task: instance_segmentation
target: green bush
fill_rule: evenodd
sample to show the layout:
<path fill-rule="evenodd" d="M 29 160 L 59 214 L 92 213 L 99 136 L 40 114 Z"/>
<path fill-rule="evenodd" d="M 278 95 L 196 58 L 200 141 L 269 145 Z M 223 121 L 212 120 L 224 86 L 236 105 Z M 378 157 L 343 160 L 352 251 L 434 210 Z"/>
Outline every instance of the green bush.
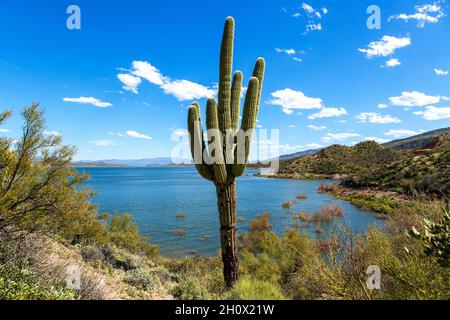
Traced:
<path fill-rule="evenodd" d="M 227 298 L 233 300 L 281 300 L 285 299 L 279 288 L 271 283 L 267 281 L 259 280 L 248 276 L 244 276 L 236 283 L 234 287 L 228 295 Z"/>
<path fill-rule="evenodd" d="M 142 268 L 128 270 L 125 279 L 125 281 L 131 285 L 141 288 L 145 290 L 152 290 L 155 286 L 155 276 L 147 270 Z"/>
<path fill-rule="evenodd" d="M 108 223 L 107 228 L 107 233 L 109 241 L 115 244 L 119 247 L 124 248 L 134 253 L 139 253 L 148 256 L 152 257 L 157 256 L 157 247 L 148 243 L 148 238 L 141 235 L 139 232 L 138 226 L 132 222 L 132 217 L 128 214 L 124 214 L 120 216 L 115 216 L 111 217 Z"/>
<path fill-rule="evenodd" d="M 89 262 L 102 261 L 106 258 L 101 248 L 97 246 L 93 245 L 87 245 L 81 247 L 81 254 L 84 260 Z"/>
<path fill-rule="evenodd" d="M 198 278 L 192 277 L 188 277 L 180 280 L 180 282 L 171 290 L 171 294 L 176 298 L 180 300 L 210 300 L 214 298 L 208 291 Z"/>
<path fill-rule="evenodd" d="M 13 264 L 5 264 L 0 266 L 0 300 L 74 300 L 76 296 L 75 292 L 66 288 L 59 288 L 59 289 L 49 286 L 40 285 L 34 274 L 25 269 Z"/>

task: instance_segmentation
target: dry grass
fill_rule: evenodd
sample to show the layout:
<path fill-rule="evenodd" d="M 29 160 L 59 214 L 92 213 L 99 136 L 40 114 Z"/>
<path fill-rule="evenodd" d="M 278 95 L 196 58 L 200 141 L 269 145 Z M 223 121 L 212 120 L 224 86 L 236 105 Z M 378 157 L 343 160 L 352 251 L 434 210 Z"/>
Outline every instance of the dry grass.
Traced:
<path fill-rule="evenodd" d="M 297 213 L 295 215 L 297 218 L 304 222 L 320 223 L 321 222 L 330 222 L 335 218 L 344 216 L 344 211 L 340 206 L 336 205 L 328 205 L 330 206 L 326 206 L 322 207 L 320 213 L 316 214 L 309 214 L 305 212 Z"/>

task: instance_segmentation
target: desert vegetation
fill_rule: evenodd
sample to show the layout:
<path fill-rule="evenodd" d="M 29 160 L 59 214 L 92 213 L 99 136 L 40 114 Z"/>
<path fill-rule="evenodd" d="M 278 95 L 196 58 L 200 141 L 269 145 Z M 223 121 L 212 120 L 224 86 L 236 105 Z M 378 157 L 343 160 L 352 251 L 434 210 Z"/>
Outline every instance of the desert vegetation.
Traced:
<path fill-rule="evenodd" d="M 370 229 L 363 234 L 355 234 L 338 222 L 344 213 L 341 208 L 334 205 L 325 207 L 316 213 L 294 213 L 293 217 L 305 223 L 316 223 L 319 230 L 323 224 L 336 222 L 335 232 L 319 239 L 303 232 L 301 226 L 297 223 L 280 235 L 272 231 L 270 213 L 265 212 L 248 224 L 248 232 L 241 234 L 238 240 L 241 276 L 230 289 L 223 280 L 223 263 L 220 252 L 216 257 L 190 257 L 171 259 L 159 255 L 156 247 L 140 234 L 138 227 L 127 214 L 101 214 L 91 203 L 93 192 L 82 183 L 88 178 L 69 167 L 74 149 L 61 145 L 61 137 L 49 137 L 44 134 L 45 126 L 42 109 L 34 103 L 23 111 L 24 126 L 22 138 L 16 142 L 6 138 L 0 138 L 1 153 L 0 168 L 0 299 L 250 299 L 449 299 L 449 210 L 442 198 L 431 198 L 422 194 L 402 195 L 391 191 L 380 194 L 336 185 L 322 187 L 322 192 L 330 192 L 386 216 L 386 230 Z M 382 289 L 370 291 L 366 285 L 366 270 L 368 265 L 378 265 L 382 273 Z M 74 266 L 80 267 L 80 287 L 67 287 L 67 270 Z M 11 113 L 5 111 L 0 118 L 5 122 Z"/>

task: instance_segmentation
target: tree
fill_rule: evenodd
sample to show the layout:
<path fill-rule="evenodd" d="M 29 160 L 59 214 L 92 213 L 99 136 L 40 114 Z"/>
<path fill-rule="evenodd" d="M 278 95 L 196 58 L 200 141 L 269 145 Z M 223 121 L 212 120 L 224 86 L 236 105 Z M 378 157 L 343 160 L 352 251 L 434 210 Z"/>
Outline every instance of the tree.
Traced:
<path fill-rule="evenodd" d="M 73 147 L 61 146 L 62 136 L 45 133 L 45 122 L 43 118 L 43 111 L 38 104 L 34 103 L 22 111 L 24 122 L 22 137 L 17 141 L 2 137 L 0 141 L 0 233 L 14 235 L 24 231 L 31 232 L 37 230 L 47 231 L 54 235 L 58 235 L 70 240 L 78 239 L 82 235 L 86 238 L 100 238 L 104 232 L 104 225 L 98 222 L 96 209 L 89 200 L 93 193 L 88 189 L 84 188 L 82 183 L 88 178 L 69 167 L 75 151 Z M 0 114 L 0 123 L 4 122 L 12 113 L 8 111 Z"/>
<path fill-rule="evenodd" d="M 236 221 L 236 177 L 242 176 L 247 164 L 251 140 L 259 109 L 260 99 L 265 67 L 265 61 L 261 58 L 257 59 L 253 74 L 249 82 L 244 105 L 244 110 L 240 129 L 239 130 L 240 100 L 243 75 L 240 71 L 236 71 L 231 82 L 233 62 L 234 23 L 233 17 L 227 17 L 222 40 L 220 59 L 220 73 L 218 97 L 218 107 L 214 98 L 208 99 L 207 104 L 206 121 L 208 141 L 208 150 L 206 147 L 200 121 L 200 108 L 198 103 L 194 103 L 189 107 L 188 122 L 192 154 L 197 170 L 202 177 L 214 183 L 216 188 L 220 218 L 221 248 L 224 271 L 224 278 L 227 287 L 232 287 L 238 277 L 237 234 Z"/>

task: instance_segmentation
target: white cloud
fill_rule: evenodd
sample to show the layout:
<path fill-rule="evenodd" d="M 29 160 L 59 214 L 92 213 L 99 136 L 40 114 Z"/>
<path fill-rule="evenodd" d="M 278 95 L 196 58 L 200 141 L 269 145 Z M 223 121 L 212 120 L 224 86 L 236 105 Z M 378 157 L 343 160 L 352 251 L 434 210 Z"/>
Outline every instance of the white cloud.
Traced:
<path fill-rule="evenodd" d="M 307 144 L 307 147 L 313 149 L 319 149 L 324 147 L 323 145 L 315 143 L 310 143 L 312 144 Z"/>
<path fill-rule="evenodd" d="M 410 20 L 415 20 L 419 28 L 424 28 L 427 23 L 435 23 L 439 22 L 439 20 L 445 16 L 445 14 L 441 6 L 439 5 L 440 1 L 431 4 L 419 5 L 415 6 L 416 11 L 412 14 L 400 13 L 402 14 L 393 15 L 389 17 L 388 21 L 395 20 L 402 20 L 406 22 Z"/>
<path fill-rule="evenodd" d="M 401 62 L 396 58 L 392 59 L 391 59 L 387 61 L 386 62 L 385 66 L 391 68 L 401 65 Z"/>
<path fill-rule="evenodd" d="M 356 137 L 360 137 L 362 135 L 355 133 L 339 133 L 335 134 L 331 133 L 328 133 L 324 138 L 323 136 L 322 140 L 329 143 L 335 141 L 343 141 L 350 138 Z"/>
<path fill-rule="evenodd" d="M 392 36 L 384 35 L 380 41 L 376 41 L 369 43 L 366 49 L 358 49 L 360 52 L 365 53 L 367 58 L 378 57 L 382 56 L 384 57 L 392 55 L 396 50 L 411 45 L 411 40 L 409 36 L 407 37 L 399 38 Z"/>
<path fill-rule="evenodd" d="M 120 81 L 124 84 L 122 88 L 128 91 L 131 91 L 137 94 L 138 92 L 137 88 L 141 82 L 141 78 L 128 74 L 118 74 L 117 76 Z"/>
<path fill-rule="evenodd" d="M 315 11 L 313 7 L 310 5 L 306 3 L 302 3 L 302 7 L 306 12 L 311 14 L 312 13 Z"/>
<path fill-rule="evenodd" d="M 330 107 L 325 107 L 320 110 L 320 111 L 309 116 L 308 118 L 312 120 L 319 118 L 323 118 L 338 117 L 343 116 L 348 114 L 347 110 L 346 109 L 342 107 L 338 108 Z"/>
<path fill-rule="evenodd" d="M 384 135 L 395 138 L 399 138 L 417 135 L 418 134 L 420 134 L 420 132 L 412 131 L 414 130 L 400 129 L 392 129 L 390 130 L 384 134 Z"/>
<path fill-rule="evenodd" d="M 378 104 L 377 108 L 378 107 L 380 109 L 385 109 L 389 107 L 387 106 L 389 105 L 385 104 L 381 103 L 383 104 Z"/>
<path fill-rule="evenodd" d="M 443 76 L 448 75 L 449 72 L 441 69 L 434 69 L 435 74 L 437 75 L 441 75 Z"/>
<path fill-rule="evenodd" d="M 307 127 L 314 131 L 319 131 L 324 130 L 328 127 L 322 126 L 307 125 L 309 126 Z"/>
<path fill-rule="evenodd" d="M 78 98 L 63 98 L 63 101 L 68 102 L 83 104 L 89 104 L 93 105 L 97 107 L 103 108 L 112 107 L 112 104 L 108 102 L 104 102 L 96 98 L 92 97 L 80 97 Z"/>
<path fill-rule="evenodd" d="M 292 114 L 294 109 L 318 109 L 323 107 L 322 99 L 318 98 L 312 98 L 305 96 L 303 92 L 294 90 L 287 88 L 288 89 L 279 90 L 270 94 L 273 98 L 268 101 L 269 104 L 281 106 L 284 112 L 288 114 Z"/>
<path fill-rule="evenodd" d="M 442 100 L 448 100 L 448 98 L 444 96 L 429 96 L 423 93 L 415 91 L 410 92 L 402 92 L 401 96 L 394 97 L 390 97 L 389 99 L 393 105 L 407 107 L 414 107 L 418 106 L 418 107 L 432 104 L 436 104 Z"/>
<path fill-rule="evenodd" d="M 116 143 L 110 140 L 94 140 L 96 141 L 91 141 L 90 143 L 95 145 L 99 147 L 103 147 L 116 146 Z"/>
<path fill-rule="evenodd" d="M 307 16 L 318 18 L 320 19 L 322 17 L 320 12 L 319 10 L 315 10 L 311 5 L 304 2 L 302 4 L 302 9 L 309 15 Z M 323 11 L 325 15 L 327 13 Z"/>
<path fill-rule="evenodd" d="M 166 94 L 170 94 L 176 97 L 179 101 L 192 100 L 192 99 L 207 98 L 211 97 L 215 95 L 215 91 L 197 83 L 192 82 L 187 80 L 176 80 L 174 81 L 168 82 L 162 85 L 161 87 Z"/>
<path fill-rule="evenodd" d="M 320 10 L 322 10 L 323 14 L 327 14 L 328 13 L 328 9 L 324 7 Z"/>
<path fill-rule="evenodd" d="M 297 62 L 302 62 L 303 60 L 301 58 L 297 57 L 293 57 L 293 60 Z"/>
<path fill-rule="evenodd" d="M 380 144 L 386 143 L 390 141 L 389 139 L 380 138 L 376 137 L 365 137 L 364 139 L 367 141 L 374 141 Z"/>
<path fill-rule="evenodd" d="M 294 49 L 285 49 L 275 48 L 275 51 L 278 53 L 284 53 L 288 55 L 292 55 L 296 54 L 296 50 Z"/>
<path fill-rule="evenodd" d="M 134 131 L 131 130 L 126 132 L 127 136 L 135 138 L 147 140 L 151 140 L 152 138 L 150 136 Z"/>
<path fill-rule="evenodd" d="M 294 125 L 289 125 L 288 128 L 296 128 L 296 126 Z"/>
<path fill-rule="evenodd" d="M 122 73 L 118 75 L 119 80 L 124 84 L 124 89 L 137 93 L 137 89 L 141 82 L 141 78 L 145 79 L 151 83 L 160 87 L 164 93 L 172 95 L 181 101 L 212 97 L 217 93 L 213 88 L 209 88 L 200 84 L 187 80 L 173 80 L 169 77 L 163 75 L 157 68 L 147 61 L 133 61 L 131 70 L 128 70 L 129 74 Z"/>
<path fill-rule="evenodd" d="M 162 85 L 168 81 L 168 79 L 155 67 L 150 63 L 146 61 L 133 61 L 132 66 L 132 71 L 131 69 L 132 74 L 138 77 L 143 78 L 147 80 L 151 83 L 157 85 Z"/>
<path fill-rule="evenodd" d="M 364 123 L 367 122 L 377 124 L 397 123 L 401 123 L 401 120 L 397 118 L 390 115 L 383 116 L 377 113 L 373 112 L 364 112 L 366 113 L 361 113 L 356 116 L 357 119 Z"/>
<path fill-rule="evenodd" d="M 11 131 L 12 130 L 1 128 L 0 129 L 0 133 L 10 133 Z"/>
<path fill-rule="evenodd" d="M 413 114 L 420 115 L 426 120 L 432 121 L 445 119 L 449 119 L 450 117 L 450 107 L 440 107 L 429 106 L 425 107 L 426 111 L 418 111 Z"/>

